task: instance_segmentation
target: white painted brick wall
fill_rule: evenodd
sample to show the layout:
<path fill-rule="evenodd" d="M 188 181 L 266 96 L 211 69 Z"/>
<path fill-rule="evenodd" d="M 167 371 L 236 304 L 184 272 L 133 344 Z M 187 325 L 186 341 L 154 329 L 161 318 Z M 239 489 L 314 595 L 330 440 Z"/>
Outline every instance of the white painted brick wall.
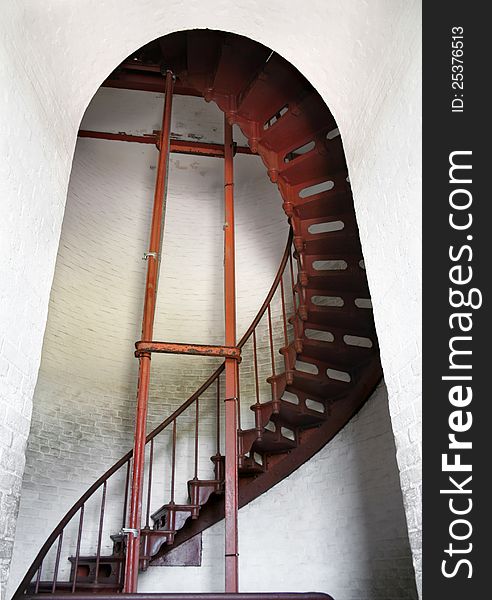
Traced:
<path fill-rule="evenodd" d="M 4 598 L 9 565 L 12 551 L 25 456 L 25 448 L 30 424 L 32 400 L 39 364 L 49 295 L 70 167 L 70 155 L 63 135 L 54 135 L 64 112 L 40 80 L 42 72 L 33 80 L 22 49 L 22 38 L 19 34 L 20 8 L 17 3 L 7 3 L 2 9 L 0 28 L 0 319 L 0 598 Z M 49 157 L 49 169 L 43 163 Z"/>
<path fill-rule="evenodd" d="M 386 377 L 406 510 L 417 577 L 420 582 L 419 532 L 420 528 L 419 459 L 408 461 L 404 455 L 418 456 L 420 421 L 420 145 L 420 1 L 382 0 L 364 4 L 354 0 L 307 0 L 301 13 L 293 0 L 264 3 L 252 0 L 233 7 L 227 0 L 191 2 L 185 6 L 176 0 L 58 2 L 47 0 L 42 6 L 23 0 L 3 6 L 0 41 L 2 89 L 2 158 L 0 175 L 3 213 L 10 216 L 1 223 L 2 265 L 0 299 L 2 303 L 0 357 L 7 359 L 0 365 L 0 420 L 4 418 L 7 406 L 29 418 L 31 397 L 37 373 L 48 300 L 76 131 L 86 106 L 105 76 L 129 53 L 150 40 L 174 30 L 201 27 L 217 28 L 242 33 L 271 47 L 295 64 L 322 94 L 335 115 L 341 130 L 350 170 Z M 13 471 L 1 463 L 2 495 L 10 499 L 5 522 L 14 524 L 26 432 L 13 432 L 1 448 L 4 455 L 18 454 Z M 6 578 L 11 541 L 7 534 L 3 554 L 2 580 Z M 13 474 L 17 487 L 2 482 Z M 19 392 L 19 370 L 24 385 Z"/>

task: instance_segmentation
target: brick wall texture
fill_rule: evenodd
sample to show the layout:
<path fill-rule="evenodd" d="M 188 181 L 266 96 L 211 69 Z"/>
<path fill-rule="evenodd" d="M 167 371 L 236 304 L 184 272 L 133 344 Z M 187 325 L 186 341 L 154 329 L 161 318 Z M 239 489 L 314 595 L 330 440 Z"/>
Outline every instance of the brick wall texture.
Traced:
<path fill-rule="evenodd" d="M 300 12 L 297 3 L 272 1 L 267 4 L 252 0 L 233 7 L 225 0 L 201 0 L 191 11 L 176 0 L 139 2 L 87 0 L 81 3 L 46 0 L 41 10 L 33 3 L 22 0 L 4 5 L 0 25 L 1 128 L 2 160 L 0 164 L 2 214 L 8 216 L 0 221 L 1 266 L 0 281 L 0 587 L 4 596 L 13 542 L 27 438 L 56 257 L 77 130 L 86 106 L 102 81 L 127 54 L 147 42 L 174 30 L 205 27 L 234 31 L 264 42 L 298 67 L 323 96 L 337 119 L 347 155 L 389 397 L 389 407 L 413 560 L 418 584 L 421 578 L 420 553 L 420 422 L 421 289 L 420 268 L 420 5 L 419 0 L 363 3 L 353 0 L 309 0 Z M 82 223 L 93 264 L 72 253 L 73 265 L 58 263 L 57 272 L 74 301 L 70 309 L 59 306 L 57 328 L 64 342 L 81 334 L 79 327 L 63 330 L 62 310 L 78 313 L 84 319 L 91 310 L 96 320 L 118 296 L 122 261 L 127 279 L 137 288 L 142 269 L 135 265 L 145 246 L 148 216 L 130 217 L 134 206 L 122 195 L 125 210 L 106 193 L 96 219 Z M 71 383 L 72 394 L 83 406 L 87 387 L 81 380 L 99 364 L 97 353 L 80 351 L 84 344 L 93 349 L 95 335 L 84 330 L 80 342 L 40 373 L 38 390 L 56 390 Z M 127 348 L 138 336 L 138 317 L 107 340 L 123 340 L 119 351 L 102 361 L 101 381 L 90 381 L 95 396 L 116 397 L 123 405 L 135 373 L 126 366 Z M 281 241 L 274 237 L 277 250 L 256 244 L 257 254 L 244 245 L 250 263 L 259 263 L 259 257 L 271 256 L 272 264 L 262 266 L 259 278 L 239 292 L 246 321 L 249 291 L 263 295 L 281 253 Z M 126 162 L 127 172 L 108 172 L 109 181 L 122 180 L 139 206 L 148 201 L 154 172 L 147 161 L 148 176 L 143 190 L 130 181 L 140 163 L 138 156 Z M 125 232 L 140 243 L 137 254 L 124 243 L 111 255 L 104 239 L 111 221 L 111 234 Z M 213 311 L 207 303 L 213 294 L 220 306 L 220 286 L 213 280 L 201 299 L 195 298 L 187 311 Z M 97 283 L 101 291 L 105 287 L 90 275 L 92 269 L 106 274 L 107 293 L 85 305 L 80 300 Z M 204 229 L 210 226 L 210 246 L 199 249 L 204 262 L 213 256 L 221 234 L 203 220 Z M 264 210 L 259 181 L 252 180 L 247 207 Z M 270 240 L 277 227 L 273 213 L 257 226 L 262 240 Z M 139 315 L 140 293 L 132 299 L 122 295 L 121 304 L 128 314 Z M 180 161 L 174 165 L 177 172 L 203 176 L 193 164 Z M 199 328 L 195 334 L 209 340 L 220 319 L 209 330 Z M 166 322 L 162 333 L 177 335 L 181 329 Z M 182 263 L 186 274 L 196 273 L 189 258 Z M 213 177 L 209 171 L 202 177 L 211 185 Z M 208 199 L 197 195 L 195 207 Z M 186 122 L 181 122 L 181 133 L 188 134 Z M 67 232 L 78 224 L 64 222 Z M 353 589 L 347 597 L 364 596 Z M 72 188 L 77 188 L 77 175 L 72 178 Z M 170 308 L 163 296 L 162 310 Z M 66 323 L 76 322 L 69 313 Z M 47 353 L 45 365 L 54 358 Z"/>

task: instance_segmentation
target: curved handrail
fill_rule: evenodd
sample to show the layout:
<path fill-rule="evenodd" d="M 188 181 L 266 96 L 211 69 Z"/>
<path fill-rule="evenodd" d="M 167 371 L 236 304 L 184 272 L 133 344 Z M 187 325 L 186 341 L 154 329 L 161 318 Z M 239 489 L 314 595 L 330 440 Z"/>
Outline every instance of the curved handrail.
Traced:
<path fill-rule="evenodd" d="M 61 519 L 39 551 L 30 567 L 18 587 L 13 597 L 16 598 L 26 590 L 45 557 L 60 534 L 75 515 L 93 494 L 115 473 L 133 457 L 133 448 L 121 458 L 92 484 Z M 272 285 L 263 303 L 248 329 L 238 343 L 238 347 L 242 348 L 248 340 L 263 316 L 277 289 L 284 272 L 290 253 L 293 236 L 292 228 L 290 228 L 285 250 Z M 226 363 L 222 363 L 210 376 L 192 395 L 146 437 L 146 444 L 152 440 L 185 411 L 197 398 L 203 394 L 220 375 L 224 370 Z"/>
<path fill-rule="evenodd" d="M 288 261 L 293 238 L 293 231 L 291 226 L 285 250 L 274 281 L 266 298 L 253 321 L 248 329 L 242 337 L 238 344 L 238 347 L 242 348 L 249 338 L 263 316 L 267 308 L 273 297 L 283 275 L 284 270 Z"/>

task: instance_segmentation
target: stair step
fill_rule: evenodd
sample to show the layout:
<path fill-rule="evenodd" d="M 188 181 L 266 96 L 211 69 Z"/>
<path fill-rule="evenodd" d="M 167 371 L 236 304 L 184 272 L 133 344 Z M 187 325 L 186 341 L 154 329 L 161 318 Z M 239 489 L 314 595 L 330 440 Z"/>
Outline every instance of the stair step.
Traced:
<path fill-rule="evenodd" d="M 283 159 L 285 155 L 313 139 L 322 128 L 328 131 L 336 127 L 336 123 L 320 95 L 315 91 L 310 91 L 306 94 L 305 92 L 296 99 L 291 96 L 291 100 L 288 104 L 289 110 L 277 121 L 262 133 L 259 143 L 265 149 L 281 154 Z"/>
<path fill-rule="evenodd" d="M 211 36 L 206 30 L 195 29 L 187 32 L 187 67 L 186 78 L 189 85 L 201 91 L 208 89 L 211 85 L 213 81 L 213 76 L 216 70 L 219 59 L 224 38 L 224 34 Z"/>
<path fill-rule="evenodd" d="M 202 506 L 207 503 L 212 494 L 218 494 L 223 493 L 224 487 L 224 481 L 193 479 L 188 481 L 188 489 L 190 504 Z"/>
<path fill-rule="evenodd" d="M 303 338 L 303 355 L 315 359 L 324 363 L 332 368 L 346 370 L 362 364 L 371 358 L 374 348 L 369 348 L 346 345 L 343 341 L 340 343 L 329 342 L 317 340 L 311 340 L 307 338 Z"/>
<path fill-rule="evenodd" d="M 246 38 L 240 38 L 226 36 L 222 49 L 220 59 L 218 63 L 213 84 L 214 97 L 217 94 L 224 97 L 233 96 L 237 97 L 253 80 L 265 63 L 271 52 L 268 48 Z M 224 110 L 229 108 L 220 106 Z"/>
<path fill-rule="evenodd" d="M 297 396 L 300 402 L 304 402 L 308 399 L 313 400 L 328 407 L 329 403 L 325 398 L 318 396 L 314 394 L 308 394 L 304 391 L 299 388 L 297 388 L 292 384 L 287 384 L 285 390 L 286 391 L 291 393 Z"/>
<path fill-rule="evenodd" d="M 160 52 L 161 55 L 166 57 L 166 67 L 171 68 L 176 75 L 178 80 L 182 81 L 183 74 L 186 73 L 187 45 L 187 32 L 183 31 L 179 31 L 165 37 L 160 38 L 157 43 L 153 42 L 159 46 Z M 156 61 L 158 62 L 157 56 Z"/>
<path fill-rule="evenodd" d="M 304 244 L 303 251 L 304 255 L 325 255 L 333 253 L 352 255 L 355 254 L 362 254 L 358 233 L 356 229 L 349 231 L 344 228 L 343 230 L 323 234 L 310 235 L 304 238 Z"/>
<path fill-rule="evenodd" d="M 302 341 L 325 343 L 326 344 L 334 344 L 334 346 L 339 347 L 344 343 L 344 337 L 347 335 L 370 339 L 375 347 L 375 342 L 376 338 L 373 320 L 368 318 L 366 323 L 358 330 L 355 329 L 353 320 L 351 320 L 349 326 L 344 328 L 337 325 L 327 320 L 322 323 L 318 323 L 311 321 L 307 321 L 303 322 L 303 329 L 304 333 Z M 309 338 L 307 334 L 308 330 L 310 335 L 314 336 L 318 332 L 330 332 L 334 338 L 333 342 L 318 340 L 315 338 Z M 355 346 L 349 346 L 350 349 Z"/>
<path fill-rule="evenodd" d="M 345 159 L 342 146 L 337 142 L 327 145 L 322 141 L 316 140 L 318 145 L 311 150 L 279 165 L 278 174 L 287 185 L 297 186 L 305 181 L 316 179 L 322 176 L 325 180 L 329 179 L 329 173 L 336 172 L 346 168 Z"/>
<path fill-rule="evenodd" d="M 141 539 L 140 554 L 140 558 L 144 561 L 150 561 L 159 551 L 163 545 L 169 545 L 173 544 L 176 531 L 174 530 L 161 530 L 143 528 L 140 532 Z"/>
<path fill-rule="evenodd" d="M 311 339 L 305 336 L 301 339 L 301 351 L 297 354 L 295 341 L 288 346 L 289 358 L 289 366 L 294 365 L 297 358 L 303 357 L 313 360 L 308 362 L 319 363 L 325 371 L 328 368 L 344 371 L 354 371 L 370 359 L 374 351 L 373 346 L 360 346 L 346 343 L 343 337 L 337 338 L 332 341 L 315 339 Z M 354 340 L 358 343 L 363 342 L 369 344 L 373 341 L 368 338 Z M 283 354 L 285 349 L 281 349 Z M 254 410 L 254 404 L 251 410 Z"/>
<path fill-rule="evenodd" d="M 325 377 L 308 373 L 295 369 L 293 372 L 293 386 L 309 395 L 309 397 L 321 398 L 325 400 L 334 400 L 346 394 L 348 390 L 349 384 L 335 380 L 329 379 Z"/>
<path fill-rule="evenodd" d="M 354 230 L 358 231 L 356 218 L 353 210 L 346 210 L 352 208 L 347 206 L 346 201 L 338 212 L 332 212 L 329 214 L 322 214 L 316 218 L 304 218 L 298 217 L 299 222 L 297 234 L 304 239 L 308 239 L 312 236 L 321 234 L 330 235 L 340 231 Z"/>
<path fill-rule="evenodd" d="M 249 121 L 260 121 L 261 126 L 286 104 L 291 103 L 297 99 L 304 90 L 309 87 L 308 82 L 300 76 L 296 69 L 274 53 L 256 78 L 251 84 L 241 100 L 237 113 L 240 118 Z"/>
<path fill-rule="evenodd" d="M 257 462 L 254 458 L 250 456 L 245 456 L 243 455 L 239 457 L 239 476 L 246 477 L 254 476 L 259 475 L 265 472 L 266 468 L 261 464 Z"/>
<path fill-rule="evenodd" d="M 335 169 L 320 173 L 310 178 L 307 177 L 295 185 L 286 184 L 283 179 L 279 179 L 279 187 L 284 198 L 289 198 L 295 208 L 300 207 L 307 203 L 322 199 L 325 205 L 325 210 L 324 214 L 330 214 L 330 203 L 333 198 L 338 199 L 339 193 L 344 193 L 350 198 L 351 191 L 346 168 L 343 168 L 337 171 Z M 344 213 L 350 212 L 350 208 L 345 208 Z M 330 187 L 321 187 L 321 184 L 325 184 Z"/>
<path fill-rule="evenodd" d="M 345 289 L 335 289 L 333 284 L 333 288 L 329 288 L 325 280 L 325 287 L 321 288 L 314 287 L 315 282 L 309 281 L 307 287 L 303 288 L 306 305 L 307 310 L 316 309 L 339 309 L 339 313 L 348 313 L 353 314 L 354 318 L 357 319 L 359 311 L 368 313 L 373 311 L 366 308 L 359 308 L 357 304 L 362 300 L 365 301 L 369 300 L 369 294 L 368 290 L 352 291 Z"/>
<path fill-rule="evenodd" d="M 360 266 L 359 262 L 363 259 L 362 254 L 358 252 L 351 254 L 341 251 L 335 251 L 317 255 L 306 255 L 303 253 L 305 268 L 312 268 L 314 261 L 345 261 L 348 265 L 348 269 L 358 267 L 356 268 L 366 272 Z M 293 255 L 296 260 L 299 256 L 298 251 L 294 251 Z M 324 272 L 321 270 L 316 270 L 317 273 Z"/>
<path fill-rule="evenodd" d="M 164 505 L 151 515 L 152 520 L 156 529 L 161 529 L 178 530 L 182 528 L 189 517 L 195 519 L 198 517 L 200 506 L 187 504 L 185 505 L 169 504 Z"/>
<path fill-rule="evenodd" d="M 335 330 L 352 335 L 358 335 L 364 337 L 374 337 L 375 333 L 374 318 L 373 320 L 372 310 L 352 308 L 347 306 L 340 307 L 320 306 L 309 303 L 308 307 L 308 316 L 307 320 L 303 322 L 305 329 L 313 329 L 322 328 L 327 331 L 335 332 Z"/>
<path fill-rule="evenodd" d="M 306 227 L 317 222 L 322 222 L 325 218 L 327 221 L 336 220 L 336 217 L 346 214 L 353 209 L 353 202 L 348 183 L 342 189 L 334 188 L 324 193 L 307 198 L 301 201 L 296 201 L 294 208 L 295 213 L 302 221 L 306 220 Z"/>
<path fill-rule="evenodd" d="M 323 370 L 332 369 L 349 372 L 355 372 L 369 360 L 370 360 L 374 352 L 374 348 L 361 348 L 354 346 L 348 346 L 340 348 L 343 343 L 334 348 L 333 343 L 310 340 L 303 340 L 303 344 L 302 355 L 306 358 L 316 361 Z"/>
<path fill-rule="evenodd" d="M 296 235 L 306 241 L 312 239 L 319 239 L 324 237 L 328 240 L 332 238 L 336 239 L 337 237 L 344 236 L 358 235 L 358 229 L 355 214 L 346 211 L 336 214 L 323 216 L 317 219 L 301 220 L 298 219 L 296 227 Z M 362 259 L 362 253 L 358 251 L 358 255 L 359 253 Z M 333 250 L 328 253 L 332 254 Z"/>
<path fill-rule="evenodd" d="M 76 556 L 69 556 L 68 559 L 71 564 L 70 587 L 75 579 L 75 565 L 77 562 L 77 578 L 76 585 L 78 590 L 80 586 L 98 585 L 103 584 L 113 586 L 119 586 L 120 580 L 121 570 L 124 560 L 124 554 L 116 556 L 115 554 L 107 556 L 100 556 L 98 561 L 96 556 L 79 556 L 77 561 Z M 96 564 L 98 564 L 98 584 L 95 583 L 96 577 Z M 57 582 L 57 588 L 60 586 Z"/>
<path fill-rule="evenodd" d="M 285 424 L 295 428 L 300 428 L 302 429 L 317 425 L 325 420 L 325 414 L 308 408 L 301 403 L 297 404 L 280 399 L 279 401 L 270 401 L 261 405 L 261 411 L 265 425 L 270 419 L 280 426 Z"/>
<path fill-rule="evenodd" d="M 306 272 L 307 276 L 307 289 L 313 289 L 317 292 L 328 291 L 330 295 L 336 296 L 349 292 L 358 294 L 358 297 L 369 297 L 368 283 L 365 273 L 362 269 L 328 270 L 317 270 L 311 269 Z M 321 293 L 316 295 L 322 295 Z"/>
<path fill-rule="evenodd" d="M 260 438 L 256 429 L 252 429 L 243 430 L 239 434 L 242 439 L 240 443 L 242 448 L 243 453 L 252 452 L 256 452 L 260 454 L 269 454 L 282 453 L 298 447 L 296 442 L 282 435 L 280 431 L 273 432 L 264 428 Z"/>

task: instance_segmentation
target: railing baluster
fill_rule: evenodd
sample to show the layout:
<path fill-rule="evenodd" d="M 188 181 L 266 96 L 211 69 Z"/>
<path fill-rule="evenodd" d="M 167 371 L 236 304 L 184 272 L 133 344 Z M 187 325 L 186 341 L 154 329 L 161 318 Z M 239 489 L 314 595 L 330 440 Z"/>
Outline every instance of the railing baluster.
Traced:
<path fill-rule="evenodd" d="M 195 436 L 194 459 L 194 480 L 198 480 L 198 447 L 199 425 L 199 397 L 197 397 L 195 407 Z"/>
<path fill-rule="evenodd" d="M 295 312 L 296 310 L 296 306 L 295 285 L 292 256 L 292 252 L 293 251 L 289 250 L 289 266 L 291 279 L 291 283 L 293 302 L 293 311 Z"/>
<path fill-rule="evenodd" d="M 39 587 L 43 563 L 42 560 L 38 569 L 37 574 L 35 588 L 35 594 L 37 594 L 39 590 Z"/>
<path fill-rule="evenodd" d="M 150 511 L 151 501 L 152 479 L 153 462 L 154 448 L 154 439 L 150 439 L 149 460 L 149 465 L 148 482 L 147 499 L 146 522 L 146 527 L 149 528 L 150 524 Z"/>
<path fill-rule="evenodd" d="M 78 574 L 78 568 L 80 553 L 80 549 L 82 532 L 84 515 L 85 506 L 84 503 L 81 507 L 80 512 L 78 532 L 75 561 L 74 566 L 73 578 L 72 589 L 72 593 L 75 593 Z"/>
<path fill-rule="evenodd" d="M 256 329 L 254 329 L 252 334 L 253 338 L 253 350 L 254 364 L 255 384 L 256 404 L 260 404 L 259 385 L 258 367 L 257 350 Z"/>
<path fill-rule="evenodd" d="M 98 583 L 99 571 L 100 555 L 102 539 L 102 532 L 104 517 L 105 506 L 106 498 L 107 485 L 107 481 L 108 480 L 104 481 L 102 495 L 100 511 L 99 524 L 98 538 L 96 558 L 95 573 L 95 578 L 94 582 L 97 584 Z"/>
<path fill-rule="evenodd" d="M 237 387 L 236 385 L 237 391 L 237 427 L 240 432 L 241 430 L 241 412 L 240 389 L 239 366 L 239 365 L 236 360 L 235 371 L 235 375 L 237 379 Z"/>
<path fill-rule="evenodd" d="M 255 409 L 255 426 L 257 433 L 258 439 L 262 434 L 262 428 L 260 402 L 259 382 L 258 369 L 257 350 L 256 329 L 253 329 L 252 335 L 253 341 L 253 355 L 255 383 L 255 394 L 256 398 Z"/>
<path fill-rule="evenodd" d="M 220 375 L 217 376 L 216 405 L 216 456 L 220 455 Z"/>
<path fill-rule="evenodd" d="M 172 459 L 171 482 L 171 499 L 170 503 L 174 505 L 175 495 L 175 475 L 176 455 L 176 451 L 177 419 L 174 419 L 173 423 L 173 427 L 172 438 L 173 439 L 172 446 Z"/>
<path fill-rule="evenodd" d="M 126 521 L 128 502 L 129 483 L 130 471 L 131 460 L 130 458 L 127 462 L 127 470 L 126 475 L 125 490 L 123 510 L 122 527 L 124 528 L 126 525 Z"/>
<path fill-rule="evenodd" d="M 283 274 L 280 280 L 282 311 L 283 322 L 284 338 L 285 347 L 288 347 L 287 322 L 286 316 L 285 299 L 283 279 Z"/>
<path fill-rule="evenodd" d="M 273 345 L 272 323 L 271 316 L 271 307 L 269 303 L 268 305 L 268 327 L 269 331 L 270 351 L 271 357 L 272 371 L 272 375 L 274 376 L 276 375 L 275 368 L 274 350 Z"/>
<path fill-rule="evenodd" d="M 63 538 L 63 530 L 59 534 L 58 543 L 56 557 L 53 577 L 52 588 L 51 592 L 55 594 L 59 566 L 61 550 Z"/>

